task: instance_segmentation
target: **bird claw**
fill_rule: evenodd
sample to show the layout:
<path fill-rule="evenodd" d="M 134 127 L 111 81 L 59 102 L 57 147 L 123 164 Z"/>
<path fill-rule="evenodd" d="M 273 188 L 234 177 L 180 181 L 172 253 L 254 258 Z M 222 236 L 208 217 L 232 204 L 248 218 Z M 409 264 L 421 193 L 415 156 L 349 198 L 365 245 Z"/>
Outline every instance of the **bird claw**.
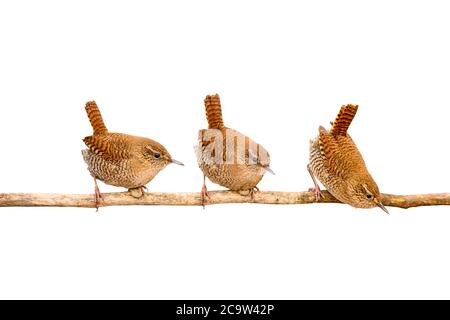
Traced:
<path fill-rule="evenodd" d="M 143 197 L 146 193 L 147 191 L 148 193 L 148 188 L 145 186 L 141 186 L 143 187 L 139 187 L 139 188 L 141 192 Z"/>
<path fill-rule="evenodd" d="M 320 202 L 320 200 L 324 198 L 324 197 L 320 189 L 318 187 L 315 191 L 315 194 L 316 202 Z"/>
<path fill-rule="evenodd" d="M 94 197 L 96 212 L 98 212 L 100 206 L 100 202 L 104 200 L 102 195 L 97 184 L 97 182 L 95 178 L 94 177 L 95 187 Z"/>
<path fill-rule="evenodd" d="M 149 190 L 144 186 L 140 186 L 142 187 L 132 188 L 128 189 L 128 192 L 129 190 L 131 196 L 138 199 L 144 196 L 145 194 L 144 188 L 145 190 Z"/>
<path fill-rule="evenodd" d="M 314 192 L 315 196 L 315 200 L 316 202 L 320 202 L 320 199 L 324 197 L 319 187 L 317 185 L 315 188 L 311 188 L 310 187 L 309 192 Z"/>
<path fill-rule="evenodd" d="M 325 198 L 324 197 L 317 182 L 311 169 L 309 163 L 307 166 L 307 169 L 312 179 L 314 184 L 314 188 L 310 188 L 309 190 L 310 192 L 314 192 L 316 202 L 319 202 L 321 198 Z"/>
<path fill-rule="evenodd" d="M 241 190 L 237 191 L 241 196 L 250 196 L 251 200 L 254 201 L 255 199 L 255 194 L 260 191 L 258 187 L 254 186 L 256 187 L 254 187 L 250 189 Z"/>
<path fill-rule="evenodd" d="M 205 183 L 202 187 L 201 196 L 201 203 L 203 207 L 204 210 L 205 208 L 206 198 L 210 198 L 210 197 L 207 191 L 207 189 Z"/>
<path fill-rule="evenodd" d="M 98 212 L 100 206 L 100 202 L 104 200 L 102 195 L 98 187 L 96 185 L 95 192 L 95 202 L 96 212 Z"/>
<path fill-rule="evenodd" d="M 255 201 L 255 194 L 260 191 L 258 187 L 256 185 L 254 188 L 250 189 L 250 196 L 252 201 Z"/>

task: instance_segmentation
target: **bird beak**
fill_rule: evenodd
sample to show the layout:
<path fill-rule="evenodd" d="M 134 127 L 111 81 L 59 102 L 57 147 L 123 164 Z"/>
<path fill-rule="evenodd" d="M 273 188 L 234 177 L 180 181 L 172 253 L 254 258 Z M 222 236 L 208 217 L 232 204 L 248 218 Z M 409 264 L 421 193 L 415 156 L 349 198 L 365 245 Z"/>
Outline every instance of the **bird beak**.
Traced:
<path fill-rule="evenodd" d="M 178 165 L 184 166 L 185 165 L 181 162 L 174 159 L 172 159 L 171 162 Z"/>
<path fill-rule="evenodd" d="M 386 208 L 379 200 L 375 199 L 375 202 L 378 207 L 379 207 L 385 212 L 389 215 L 390 215 L 389 211 Z"/>
<path fill-rule="evenodd" d="M 273 175 L 275 175 L 274 171 L 269 167 L 268 166 L 263 168 L 265 169 L 265 170 Z"/>

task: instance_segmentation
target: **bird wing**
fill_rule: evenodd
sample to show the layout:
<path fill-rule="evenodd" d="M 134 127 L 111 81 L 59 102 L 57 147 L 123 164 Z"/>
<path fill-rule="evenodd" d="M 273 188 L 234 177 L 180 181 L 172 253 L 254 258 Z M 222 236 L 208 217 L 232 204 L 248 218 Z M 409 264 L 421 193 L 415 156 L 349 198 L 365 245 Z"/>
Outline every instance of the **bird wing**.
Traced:
<path fill-rule="evenodd" d="M 322 156 L 325 160 L 329 172 L 344 179 L 357 170 L 360 170 L 363 166 L 365 169 L 365 164 L 361 155 L 353 141 L 349 135 L 345 137 L 337 136 L 339 137 L 334 136 L 328 131 L 321 126 L 319 129 L 319 145 Z"/>
<path fill-rule="evenodd" d="M 94 135 L 86 137 L 83 140 L 86 145 L 90 151 L 100 156 L 106 160 L 123 160 L 131 158 L 132 153 L 130 149 L 130 144 L 126 143 L 126 139 L 120 134 L 114 134 L 110 133 L 105 135 Z"/>

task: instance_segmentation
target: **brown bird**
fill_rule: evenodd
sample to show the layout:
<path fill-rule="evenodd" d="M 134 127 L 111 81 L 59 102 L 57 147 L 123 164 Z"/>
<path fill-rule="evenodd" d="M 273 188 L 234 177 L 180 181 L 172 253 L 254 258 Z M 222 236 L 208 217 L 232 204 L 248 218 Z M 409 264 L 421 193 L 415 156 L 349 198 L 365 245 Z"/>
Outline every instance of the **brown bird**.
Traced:
<path fill-rule="evenodd" d="M 368 208 L 379 207 L 389 214 L 388 210 L 384 206 L 381 201 L 381 195 L 378 187 L 368 170 L 361 154 L 347 131 L 357 111 L 358 106 L 352 105 L 344 105 L 341 109 L 336 119 L 332 124 L 331 130 L 327 131 L 324 127 L 320 126 L 318 138 L 310 141 L 310 159 L 307 168 L 314 182 L 316 199 L 318 202 L 322 195 L 318 184 L 315 178 L 316 177 L 335 198 L 342 202 L 357 208 Z"/>
<path fill-rule="evenodd" d="M 82 150 L 82 154 L 95 183 L 95 203 L 97 210 L 102 197 L 97 184 L 98 179 L 109 185 L 128 188 L 132 195 L 136 197 L 141 197 L 144 193 L 145 185 L 151 181 L 161 170 L 171 163 L 183 165 L 181 162 L 174 160 L 164 146 L 157 142 L 148 138 L 129 135 L 121 133 L 112 133 L 108 131 L 104 123 L 99 109 L 95 101 L 88 101 L 85 108 L 90 122 L 93 128 L 93 135 L 85 137 L 83 140 L 88 149 Z"/>
<path fill-rule="evenodd" d="M 219 95 L 207 95 L 204 101 L 206 111 L 206 115 L 208 123 L 208 129 L 203 129 L 199 131 L 199 145 L 196 150 L 198 164 L 203 173 L 202 202 L 204 207 L 206 197 L 208 197 L 205 180 L 206 176 L 213 182 L 234 191 L 238 191 L 242 195 L 250 195 L 253 200 L 255 191 L 258 191 L 257 184 L 259 183 L 266 171 L 273 173 L 270 167 L 270 157 L 266 149 L 243 134 L 235 130 L 225 126 L 223 120 Z"/>

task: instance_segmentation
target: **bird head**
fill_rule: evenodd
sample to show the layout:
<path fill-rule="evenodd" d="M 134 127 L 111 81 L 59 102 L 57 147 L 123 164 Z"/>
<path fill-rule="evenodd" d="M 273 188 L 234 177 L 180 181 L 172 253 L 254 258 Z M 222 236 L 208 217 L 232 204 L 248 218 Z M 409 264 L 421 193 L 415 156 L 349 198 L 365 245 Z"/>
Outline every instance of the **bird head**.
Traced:
<path fill-rule="evenodd" d="M 248 164 L 256 165 L 262 168 L 266 171 L 272 174 L 275 174 L 271 168 L 270 167 L 270 156 L 267 150 L 262 146 L 258 144 L 257 143 L 257 148 L 256 152 L 250 148 L 248 151 Z"/>
<path fill-rule="evenodd" d="M 357 201 L 357 206 L 363 208 L 371 208 L 378 207 L 388 214 L 390 213 L 381 202 L 381 194 L 377 185 L 371 178 L 361 183 L 356 184 L 356 188 L 354 190 L 354 194 Z"/>
<path fill-rule="evenodd" d="M 143 154 L 145 159 L 150 162 L 156 167 L 163 168 L 169 164 L 172 163 L 179 165 L 184 165 L 184 164 L 172 158 L 170 154 L 164 146 L 155 141 L 149 141 L 148 143 L 144 144 L 143 149 Z"/>

